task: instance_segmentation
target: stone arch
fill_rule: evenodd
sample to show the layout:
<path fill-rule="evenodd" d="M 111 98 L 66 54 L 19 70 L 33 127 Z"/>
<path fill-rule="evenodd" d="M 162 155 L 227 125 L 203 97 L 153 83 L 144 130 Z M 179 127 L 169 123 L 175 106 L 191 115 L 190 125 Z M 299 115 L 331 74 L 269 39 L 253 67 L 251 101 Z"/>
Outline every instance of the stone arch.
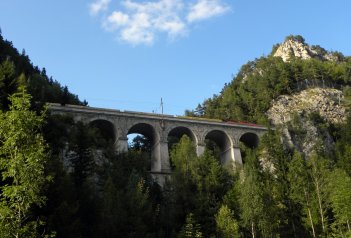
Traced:
<path fill-rule="evenodd" d="M 169 129 L 166 133 L 167 140 L 168 154 L 174 145 L 179 142 L 180 139 L 185 135 L 189 137 L 196 146 L 197 144 L 197 138 L 194 132 L 189 128 L 185 126 L 175 126 L 171 128 L 169 128 Z M 171 160 L 170 162 L 170 167 L 171 165 Z"/>
<path fill-rule="evenodd" d="M 89 124 L 95 121 L 105 121 L 111 123 L 113 125 L 114 125 L 114 121 L 107 117 L 95 117 L 97 116 L 91 117 L 87 116 L 85 117 L 81 117 L 80 120 L 83 121 L 85 122 L 83 123 L 89 123 Z"/>
<path fill-rule="evenodd" d="M 153 144 L 158 138 L 158 134 L 156 132 L 155 128 L 151 124 L 143 122 L 139 122 L 134 124 L 128 129 L 127 134 L 127 135 L 137 133 L 137 134 L 141 134 L 147 137 L 152 140 Z"/>
<path fill-rule="evenodd" d="M 227 134 L 227 133 L 221 130 L 212 130 L 206 133 L 205 140 L 210 140 L 216 143 L 220 150 L 220 154 L 221 164 L 224 165 L 231 164 L 233 160 L 233 143 L 231 139 Z"/>
<path fill-rule="evenodd" d="M 127 135 L 137 133 L 137 134 L 141 134 L 151 140 L 151 163 L 150 168 L 151 172 L 161 172 L 162 170 L 162 160 L 164 156 L 163 155 L 164 148 L 161 147 L 160 139 L 160 135 L 156 129 L 152 124 L 144 122 L 138 122 L 131 125 L 127 131 Z"/>
<path fill-rule="evenodd" d="M 257 148 L 259 144 L 259 137 L 256 133 L 250 132 L 246 132 L 241 135 L 239 141 L 243 143 L 244 143 L 244 145 L 252 149 L 253 148 Z"/>
<path fill-rule="evenodd" d="M 168 131 L 167 136 L 167 141 L 170 137 L 177 138 L 179 141 L 183 135 L 187 135 L 196 145 L 197 141 L 197 138 L 195 134 L 190 128 L 183 126 L 175 126 Z"/>
<path fill-rule="evenodd" d="M 114 144 L 116 140 L 115 128 L 114 124 L 110 121 L 105 119 L 96 118 L 88 121 L 89 126 L 96 128 L 99 132 L 103 139 L 105 139 L 107 143 Z"/>

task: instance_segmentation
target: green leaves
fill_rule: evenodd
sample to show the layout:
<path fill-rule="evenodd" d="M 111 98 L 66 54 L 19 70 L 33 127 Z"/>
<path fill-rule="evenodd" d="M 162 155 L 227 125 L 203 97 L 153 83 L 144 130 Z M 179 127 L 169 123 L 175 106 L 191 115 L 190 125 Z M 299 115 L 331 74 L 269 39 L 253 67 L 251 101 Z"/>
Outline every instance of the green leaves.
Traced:
<path fill-rule="evenodd" d="M 351 230 L 350 226 L 351 218 L 351 178 L 344 170 L 340 169 L 335 169 L 330 175 L 329 181 L 330 197 L 331 206 L 333 210 L 335 218 L 333 225 L 334 229 L 340 234 L 346 235 L 346 233 L 351 236 Z"/>
<path fill-rule="evenodd" d="M 219 237 L 226 238 L 239 238 L 239 227 L 238 223 L 234 218 L 233 210 L 232 212 L 226 205 L 222 205 L 219 210 L 215 217 L 217 229 L 217 233 Z"/>
<path fill-rule="evenodd" d="M 43 122 L 44 115 L 37 116 L 34 111 L 30 111 L 30 97 L 22 87 L 20 92 L 13 94 L 10 98 L 11 106 L 8 112 L 0 114 L 0 169 L 2 172 L 2 180 L 4 185 L 1 187 L 0 216 L 0 230 L 4 229 L 3 237 L 12 236 L 21 237 L 25 234 L 31 234 L 31 236 L 36 236 L 36 225 L 30 221 L 37 220 L 31 216 L 31 209 L 35 206 L 41 207 L 45 202 L 45 196 L 41 195 L 44 184 L 50 179 L 44 173 L 44 167 L 47 159 L 46 146 L 43 138 L 40 133 L 40 128 Z"/>
<path fill-rule="evenodd" d="M 221 200 L 231 186 L 231 180 L 224 168 L 220 165 L 218 160 L 207 150 L 200 158 L 196 154 L 194 145 L 188 136 L 183 136 L 177 145 L 176 144 L 171 152 L 171 160 L 174 165 L 174 169 L 169 187 L 170 191 L 165 195 L 168 205 L 165 209 L 171 215 L 174 229 L 179 230 L 179 224 L 184 223 L 184 219 L 191 213 L 195 222 L 201 224 L 202 232 L 207 235 L 215 233 L 215 216 L 220 205 Z M 191 234 L 195 236 L 194 230 Z M 189 237 L 184 235 L 183 237 Z"/>
<path fill-rule="evenodd" d="M 192 213 L 189 213 L 186 218 L 186 222 L 183 226 L 180 232 L 177 237 L 180 238 L 201 238 L 203 237 L 201 232 L 200 229 L 200 225 L 195 221 Z"/>
<path fill-rule="evenodd" d="M 350 84 L 351 72 L 351 61 L 345 61 L 336 62 L 328 61 L 323 61 L 316 59 L 303 60 L 298 58 L 292 58 L 289 62 L 285 62 L 279 57 L 268 56 L 256 59 L 242 66 L 242 67 L 231 83 L 225 86 L 219 95 L 215 95 L 203 102 L 202 107 L 205 109 L 203 115 L 209 118 L 217 118 L 229 120 L 240 120 L 264 123 L 268 123 L 265 114 L 271 104 L 272 100 L 283 94 L 288 94 L 308 88 L 317 86 L 324 87 L 337 87 L 341 85 L 345 86 Z"/>

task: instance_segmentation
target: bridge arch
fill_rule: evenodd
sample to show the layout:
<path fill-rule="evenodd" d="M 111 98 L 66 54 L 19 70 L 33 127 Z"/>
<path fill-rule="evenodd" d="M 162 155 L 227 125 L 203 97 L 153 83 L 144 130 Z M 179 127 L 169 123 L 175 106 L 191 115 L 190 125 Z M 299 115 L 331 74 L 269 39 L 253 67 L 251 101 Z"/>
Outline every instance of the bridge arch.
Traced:
<path fill-rule="evenodd" d="M 257 148 L 259 144 L 259 137 L 256 133 L 250 132 L 246 132 L 241 135 L 239 141 L 243 143 L 246 146 L 252 149 L 255 148 Z"/>
<path fill-rule="evenodd" d="M 208 132 L 205 136 L 205 140 L 214 142 L 218 147 L 220 150 L 220 161 L 222 165 L 226 165 L 230 163 L 233 159 L 233 143 L 230 137 L 227 133 L 221 130 L 215 129 L 217 130 L 212 130 Z"/>
<path fill-rule="evenodd" d="M 166 159 L 163 154 L 165 149 L 162 147 L 163 143 L 161 142 L 161 138 L 159 132 L 155 126 L 150 123 L 144 122 L 137 122 L 133 124 L 132 124 L 127 131 L 127 135 L 132 134 L 140 134 L 148 138 L 151 142 L 151 153 L 150 151 L 151 163 L 150 168 L 151 172 L 161 172 L 163 165 L 163 160 L 167 159 L 168 161 L 168 156 Z"/>
<path fill-rule="evenodd" d="M 105 119 L 96 118 L 88 121 L 89 126 L 97 129 L 100 134 L 100 135 L 104 141 L 100 143 L 98 141 L 98 145 L 99 143 L 102 147 L 105 143 L 112 145 L 115 143 L 116 139 L 115 128 L 114 124 L 110 121 Z"/>
<path fill-rule="evenodd" d="M 131 126 L 130 127 L 127 132 L 127 135 L 132 134 L 141 134 L 144 136 L 149 138 L 152 142 L 153 143 L 158 139 L 158 135 L 155 129 L 151 124 L 143 122 L 137 122 L 139 123 L 135 123 Z"/>
<path fill-rule="evenodd" d="M 170 156 L 170 152 L 175 144 L 177 144 L 184 135 L 188 136 L 190 138 L 194 145 L 197 145 L 197 138 L 193 131 L 188 127 L 182 126 L 174 126 L 170 128 L 169 129 L 166 133 L 167 139 L 168 152 L 168 156 Z M 170 167 L 172 167 L 172 163 L 173 162 L 169 161 L 170 165 Z"/>
<path fill-rule="evenodd" d="M 169 144 L 169 146 L 171 146 L 175 143 L 179 142 L 182 136 L 186 135 L 187 136 L 196 144 L 197 142 L 197 138 L 193 131 L 189 128 L 184 126 L 176 126 L 171 128 L 167 134 L 167 140 Z"/>

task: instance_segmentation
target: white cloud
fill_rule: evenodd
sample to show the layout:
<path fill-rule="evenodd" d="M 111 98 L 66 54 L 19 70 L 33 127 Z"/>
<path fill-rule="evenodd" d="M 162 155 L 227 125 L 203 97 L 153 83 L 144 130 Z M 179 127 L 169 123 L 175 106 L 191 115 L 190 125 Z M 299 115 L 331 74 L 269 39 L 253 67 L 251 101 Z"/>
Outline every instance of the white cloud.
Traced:
<path fill-rule="evenodd" d="M 192 22 L 197 22 L 219 15 L 223 14 L 230 8 L 217 0 L 153 0 L 138 2 L 134 0 L 121 0 L 118 9 L 110 9 L 111 13 L 107 15 L 102 15 L 103 20 L 102 25 L 105 30 L 117 33 L 119 39 L 126 42 L 134 45 L 143 44 L 149 45 L 153 44 L 159 33 L 164 33 L 170 38 L 175 38 L 185 34 Z M 111 0 L 98 0 L 90 5 L 91 14 L 95 15 L 107 9 Z"/>
<path fill-rule="evenodd" d="M 192 22 L 204 20 L 215 16 L 221 15 L 228 11 L 230 8 L 227 6 L 222 4 L 217 0 L 199 0 L 196 4 L 192 5 L 188 14 L 187 17 L 188 22 Z"/>
<path fill-rule="evenodd" d="M 105 29 L 111 31 L 128 24 L 130 20 L 129 15 L 122 13 L 124 12 L 114 11 L 112 14 L 107 17 L 103 24 Z"/>
<path fill-rule="evenodd" d="M 96 1 L 90 4 L 89 6 L 90 14 L 92 15 L 96 15 L 101 12 L 107 10 L 110 2 L 112 1 L 110 0 L 96 0 Z"/>
<path fill-rule="evenodd" d="M 141 44 L 152 44 L 154 40 L 154 35 L 151 28 L 151 24 L 149 15 L 141 12 L 134 15 L 132 20 L 131 20 L 129 25 L 122 30 L 120 36 L 121 39 L 134 45 Z"/>
<path fill-rule="evenodd" d="M 156 27 L 162 31 L 163 31 L 167 32 L 169 36 L 174 37 L 184 32 L 186 25 L 179 19 L 168 20 L 158 19 L 156 22 Z"/>

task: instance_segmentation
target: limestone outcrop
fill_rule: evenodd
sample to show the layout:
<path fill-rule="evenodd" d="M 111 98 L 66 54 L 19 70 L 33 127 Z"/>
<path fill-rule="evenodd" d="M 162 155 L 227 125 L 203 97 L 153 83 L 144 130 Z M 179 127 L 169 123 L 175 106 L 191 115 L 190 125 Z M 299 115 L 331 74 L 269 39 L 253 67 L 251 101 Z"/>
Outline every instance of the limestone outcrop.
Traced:
<path fill-rule="evenodd" d="M 285 40 L 282 44 L 280 44 L 274 53 L 273 56 L 282 58 L 284 62 L 288 62 L 291 57 L 295 57 L 303 59 L 307 59 L 316 58 L 321 60 L 332 61 L 338 61 L 338 56 L 330 52 L 328 52 L 324 49 L 318 46 L 311 46 L 305 43 L 302 37 L 300 40 L 293 37 L 290 37 Z"/>
<path fill-rule="evenodd" d="M 273 125 L 282 129 L 283 135 L 282 139 L 287 147 L 298 149 L 303 155 L 307 157 L 313 153 L 317 145 L 321 146 L 326 151 L 330 150 L 334 142 L 332 137 L 327 129 L 322 124 L 330 124 L 341 123 L 346 120 L 346 109 L 342 104 L 343 96 L 342 91 L 331 88 L 311 88 L 292 95 L 282 95 L 272 101 L 270 109 L 267 111 L 267 115 Z"/>
<path fill-rule="evenodd" d="M 343 97 L 342 91 L 336 89 L 328 88 L 310 88 L 302 91 L 296 94 L 290 95 L 282 95 L 273 101 L 270 108 L 267 113 L 268 118 L 271 120 L 274 125 L 278 125 L 285 124 L 292 120 L 293 115 L 298 115 L 298 116 L 311 114 L 312 113 L 317 113 L 323 117 L 327 121 L 331 123 L 340 123 L 346 120 L 345 108 L 341 104 Z"/>

